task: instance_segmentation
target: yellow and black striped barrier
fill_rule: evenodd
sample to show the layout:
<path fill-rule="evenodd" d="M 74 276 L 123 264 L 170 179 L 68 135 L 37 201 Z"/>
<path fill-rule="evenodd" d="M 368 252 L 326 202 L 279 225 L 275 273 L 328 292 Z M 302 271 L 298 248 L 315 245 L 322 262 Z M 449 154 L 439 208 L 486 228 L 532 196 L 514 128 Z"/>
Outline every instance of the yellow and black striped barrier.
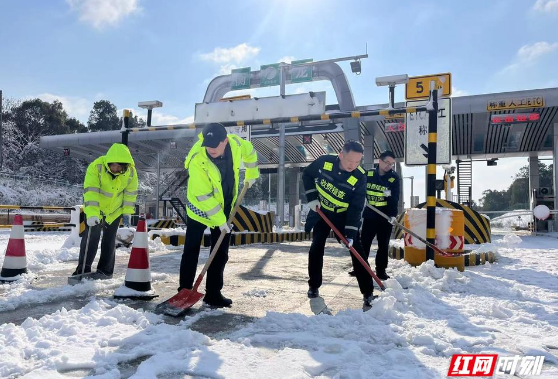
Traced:
<path fill-rule="evenodd" d="M 269 243 L 297 242 L 310 240 L 312 237 L 312 233 L 309 234 L 305 232 L 289 232 L 277 233 L 273 232 L 267 233 L 250 232 L 246 233 L 238 233 L 232 232 L 230 239 L 230 246 L 236 246 L 252 244 Z M 152 239 L 159 237 L 164 244 L 168 245 L 179 246 L 184 245 L 185 241 L 185 235 L 171 235 L 173 236 L 160 235 L 160 236 L 153 234 Z M 201 245 L 205 247 L 209 247 L 211 243 L 211 237 L 209 234 L 205 234 Z"/>
<path fill-rule="evenodd" d="M 175 228 L 176 226 L 176 222 L 173 218 L 168 220 L 159 220 L 152 224 L 148 225 L 148 230 L 156 229 L 171 228 Z"/>
<path fill-rule="evenodd" d="M 442 199 L 436 199 L 436 206 L 463 211 L 464 219 L 464 232 L 465 244 L 474 244 L 487 243 L 491 242 L 491 231 L 490 220 L 479 213 L 464 205 Z M 395 239 L 399 239 L 403 238 L 403 230 L 397 227 L 394 228 Z M 398 222 L 402 223 L 403 218 L 405 213 L 404 212 L 397 216 Z M 427 203 L 422 203 L 417 206 L 417 208 L 424 208 Z"/>
<path fill-rule="evenodd" d="M 269 233 L 273 231 L 273 227 L 275 215 L 274 212 L 268 212 L 264 214 L 256 212 L 241 205 L 240 206 L 233 220 L 233 226 L 235 231 L 244 232 L 256 232 Z"/>
<path fill-rule="evenodd" d="M 48 210 L 65 210 L 72 211 L 75 209 L 72 207 L 50 206 L 28 206 L 8 205 L 0 205 L 0 209 L 21 209 Z"/>

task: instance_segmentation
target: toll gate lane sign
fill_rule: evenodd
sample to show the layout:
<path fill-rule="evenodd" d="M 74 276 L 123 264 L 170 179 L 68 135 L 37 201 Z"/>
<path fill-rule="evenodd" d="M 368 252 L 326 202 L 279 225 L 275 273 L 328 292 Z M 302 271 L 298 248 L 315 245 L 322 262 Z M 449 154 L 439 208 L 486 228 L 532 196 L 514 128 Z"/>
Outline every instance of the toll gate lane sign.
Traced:
<path fill-rule="evenodd" d="M 428 134 L 429 118 L 427 112 L 406 113 L 405 140 L 405 165 L 426 165 L 428 162 Z M 451 134 L 452 122 L 451 99 L 447 98 L 443 98 L 438 101 L 437 149 L 436 164 L 451 164 Z M 406 107 L 417 107 L 426 105 L 428 101 L 408 101 Z"/>

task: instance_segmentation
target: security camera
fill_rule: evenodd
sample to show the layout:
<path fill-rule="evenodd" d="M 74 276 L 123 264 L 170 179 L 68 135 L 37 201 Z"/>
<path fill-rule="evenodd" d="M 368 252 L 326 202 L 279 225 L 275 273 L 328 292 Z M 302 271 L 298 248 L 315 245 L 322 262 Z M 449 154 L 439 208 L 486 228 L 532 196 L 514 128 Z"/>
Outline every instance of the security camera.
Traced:
<path fill-rule="evenodd" d="M 450 165 L 442 165 L 442 168 L 447 171 L 448 171 L 450 170 L 452 166 Z"/>
<path fill-rule="evenodd" d="M 161 107 L 163 106 L 163 103 L 159 101 L 144 101 L 142 102 L 138 102 L 138 107 L 145 109 L 151 109 Z"/>
<path fill-rule="evenodd" d="M 407 83 L 409 79 L 407 74 L 401 74 L 403 75 L 398 75 L 379 77 L 376 78 L 376 85 L 379 86 L 394 86 L 398 84 L 403 84 Z"/>

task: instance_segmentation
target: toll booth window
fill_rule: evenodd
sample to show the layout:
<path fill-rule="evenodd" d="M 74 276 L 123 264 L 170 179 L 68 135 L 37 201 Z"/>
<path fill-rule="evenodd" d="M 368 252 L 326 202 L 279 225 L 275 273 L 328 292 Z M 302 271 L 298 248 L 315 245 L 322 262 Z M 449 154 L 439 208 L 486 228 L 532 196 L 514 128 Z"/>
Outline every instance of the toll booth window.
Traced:
<path fill-rule="evenodd" d="M 484 143 L 484 135 L 480 134 L 476 134 L 478 135 L 475 135 L 473 143 L 473 148 L 475 152 L 481 152 L 483 151 Z"/>

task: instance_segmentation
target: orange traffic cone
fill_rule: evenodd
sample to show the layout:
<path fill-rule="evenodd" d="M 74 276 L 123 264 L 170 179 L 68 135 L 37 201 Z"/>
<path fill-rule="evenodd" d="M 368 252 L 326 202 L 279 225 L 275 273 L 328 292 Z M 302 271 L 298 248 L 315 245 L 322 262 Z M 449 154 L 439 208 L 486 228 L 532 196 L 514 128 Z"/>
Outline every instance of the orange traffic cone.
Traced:
<path fill-rule="evenodd" d="M 114 298 L 126 298 L 147 300 L 152 299 L 158 296 L 154 292 L 151 288 L 151 276 L 149 264 L 148 245 L 148 235 L 146 231 L 146 226 L 145 219 L 140 218 L 135 233 L 124 285 L 115 291 Z"/>
<path fill-rule="evenodd" d="M 5 257 L 0 275 L 0 282 L 11 282 L 19 279 L 19 275 L 27 272 L 27 264 L 25 248 L 23 220 L 21 214 L 15 215 L 5 255 Z"/>

